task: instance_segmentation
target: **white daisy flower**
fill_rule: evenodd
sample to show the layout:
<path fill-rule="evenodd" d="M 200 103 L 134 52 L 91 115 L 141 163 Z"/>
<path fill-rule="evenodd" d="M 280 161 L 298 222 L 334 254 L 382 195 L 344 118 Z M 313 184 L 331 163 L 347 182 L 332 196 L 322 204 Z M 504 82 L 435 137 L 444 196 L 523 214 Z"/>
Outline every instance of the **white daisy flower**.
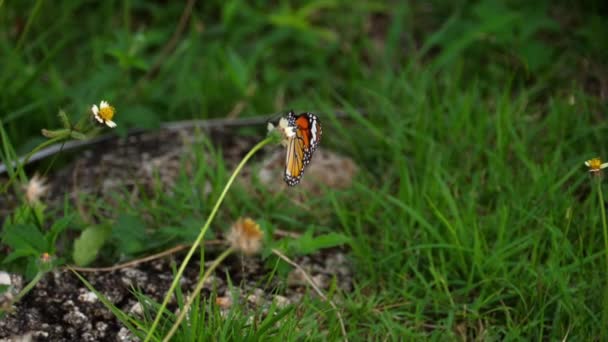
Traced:
<path fill-rule="evenodd" d="M 273 123 L 269 122 L 267 126 L 268 132 L 271 132 L 275 130 L 278 130 L 282 138 L 280 143 L 286 147 L 290 139 L 294 137 L 296 133 L 294 128 L 296 123 L 291 123 L 286 117 L 281 117 L 276 127 Z"/>
<path fill-rule="evenodd" d="M 94 104 L 91 108 L 92 114 L 93 112 L 94 117 L 99 123 L 104 124 L 111 128 L 113 128 L 117 126 L 115 122 L 111 121 L 115 113 L 115 108 L 109 105 L 107 101 L 101 101 L 100 106 Z"/>
<path fill-rule="evenodd" d="M 593 159 L 586 161 L 585 160 L 585 165 L 589 168 L 589 172 L 593 173 L 597 173 L 601 171 L 603 169 L 607 167 L 608 167 L 608 163 L 602 163 L 601 159 L 597 158 L 593 158 Z"/>

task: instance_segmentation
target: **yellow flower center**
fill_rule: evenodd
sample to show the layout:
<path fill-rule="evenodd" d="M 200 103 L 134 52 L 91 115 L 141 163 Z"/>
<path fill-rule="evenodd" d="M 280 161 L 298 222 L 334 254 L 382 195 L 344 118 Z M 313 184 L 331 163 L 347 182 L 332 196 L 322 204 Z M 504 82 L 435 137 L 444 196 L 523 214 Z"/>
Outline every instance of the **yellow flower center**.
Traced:
<path fill-rule="evenodd" d="M 588 167 L 593 171 L 599 171 L 601 168 L 602 161 L 598 158 L 594 158 L 588 161 Z"/>
<path fill-rule="evenodd" d="M 244 237 L 248 238 L 249 239 L 258 239 L 262 237 L 263 233 L 260 228 L 259 224 L 258 224 L 253 220 L 250 218 L 245 218 L 242 222 L 242 230 Z"/>
<path fill-rule="evenodd" d="M 262 245 L 262 241 L 263 233 L 259 225 L 253 220 L 249 218 L 239 218 L 232 226 L 226 238 L 226 239 L 234 249 L 248 255 L 258 253 Z"/>
<path fill-rule="evenodd" d="M 111 121 L 115 113 L 115 108 L 111 106 L 107 106 L 107 107 L 100 108 L 99 112 L 99 116 L 104 120 L 107 121 Z"/>
<path fill-rule="evenodd" d="M 51 257 L 49 253 L 46 252 L 42 254 L 40 258 L 42 262 L 48 263 L 51 259 Z"/>

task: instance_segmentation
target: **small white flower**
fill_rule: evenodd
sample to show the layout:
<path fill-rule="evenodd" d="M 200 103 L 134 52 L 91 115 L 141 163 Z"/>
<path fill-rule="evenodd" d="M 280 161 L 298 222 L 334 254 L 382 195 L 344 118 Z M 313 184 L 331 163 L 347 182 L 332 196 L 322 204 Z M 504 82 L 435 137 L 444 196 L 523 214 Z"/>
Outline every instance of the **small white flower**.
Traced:
<path fill-rule="evenodd" d="M 600 171 L 605 168 L 608 167 L 608 163 L 602 163 L 600 158 L 594 158 L 593 159 L 585 161 L 585 165 L 589 168 L 589 172 L 595 173 Z"/>
<path fill-rule="evenodd" d="M 115 108 L 109 105 L 107 101 L 101 101 L 99 108 L 95 103 L 91 108 L 92 114 L 93 112 L 94 117 L 98 122 L 102 124 L 106 124 L 108 127 L 113 128 L 117 126 L 115 122 L 111 121 L 115 113 Z"/>
<path fill-rule="evenodd" d="M 288 139 L 293 137 L 294 135 L 295 137 L 295 130 L 294 128 L 295 124 L 289 122 L 289 120 L 283 117 L 279 120 L 278 128 L 284 131 L 283 132 Z"/>
<path fill-rule="evenodd" d="M 278 129 L 282 137 L 281 144 L 286 147 L 289 143 L 290 139 L 294 137 L 296 133 L 294 128 L 296 123 L 291 123 L 286 117 L 281 117 L 276 127 L 273 123 L 269 122 L 267 126 L 268 131 L 271 132 Z"/>

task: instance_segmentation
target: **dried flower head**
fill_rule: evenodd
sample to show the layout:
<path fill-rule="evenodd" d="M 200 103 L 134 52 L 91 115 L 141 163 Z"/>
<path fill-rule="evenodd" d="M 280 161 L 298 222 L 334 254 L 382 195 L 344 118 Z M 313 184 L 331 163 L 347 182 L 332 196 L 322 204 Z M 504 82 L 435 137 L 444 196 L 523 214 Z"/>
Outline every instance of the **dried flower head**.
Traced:
<path fill-rule="evenodd" d="M 288 118 L 282 117 L 276 126 L 272 122 L 268 122 L 267 128 L 269 133 L 271 133 L 276 130 L 280 133 L 281 137 L 281 144 L 286 147 L 289 143 L 290 139 L 294 137 L 296 133 L 295 130 L 295 123 L 288 120 Z"/>
<path fill-rule="evenodd" d="M 243 253 L 249 255 L 257 253 L 261 249 L 263 233 L 259 225 L 252 218 L 239 218 L 232 226 L 227 236 L 227 240 L 235 250 L 241 251 Z"/>
<path fill-rule="evenodd" d="M 109 105 L 107 101 L 101 101 L 100 106 L 94 105 L 91 108 L 94 117 L 99 123 L 104 124 L 111 128 L 113 128 L 117 126 L 115 122 L 111 121 L 115 113 L 115 108 Z"/>
<path fill-rule="evenodd" d="M 594 173 L 598 173 L 603 169 L 607 167 L 608 167 L 608 163 L 602 163 L 600 158 L 594 158 L 589 160 L 585 161 L 585 165 L 589 168 L 589 172 Z"/>
<path fill-rule="evenodd" d="M 39 202 L 41 197 L 45 195 L 49 187 L 46 183 L 46 179 L 43 177 L 41 177 L 37 174 L 35 174 L 24 187 L 25 197 L 27 202 L 31 204 Z"/>

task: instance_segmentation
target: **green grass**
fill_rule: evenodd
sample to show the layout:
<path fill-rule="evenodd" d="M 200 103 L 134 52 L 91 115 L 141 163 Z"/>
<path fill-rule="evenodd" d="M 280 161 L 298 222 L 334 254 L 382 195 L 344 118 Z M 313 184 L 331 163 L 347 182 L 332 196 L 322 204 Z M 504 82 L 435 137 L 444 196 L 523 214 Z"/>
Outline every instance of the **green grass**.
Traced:
<path fill-rule="evenodd" d="M 339 303 L 350 339 L 415 339 L 601 340 L 606 338 L 607 308 L 605 225 L 594 179 L 589 177 L 582 162 L 596 156 L 607 158 L 605 86 L 608 45 L 603 2 L 567 4 L 486 1 L 476 2 L 413 2 L 279 1 L 275 2 L 211 1 L 198 2 L 174 51 L 162 58 L 160 52 L 175 30 L 183 4 L 133 0 L 102 2 L 15 2 L 0 4 L 0 110 L 3 158 L 14 158 L 11 146 L 21 155 L 41 143 L 40 129 L 60 126 L 56 115 L 60 107 L 76 119 L 102 98 L 117 106 L 118 133 L 124 134 L 129 127 L 157 127 L 160 122 L 180 119 L 223 117 L 244 99 L 247 103 L 240 116 L 269 115 L 290 109 L 315 111 L 324 123 L 322 148 L 335 150 L 354 159 L 360 170 L 351 188 L 310 199 L 306 213 L 263 191 L 257 197 L 237 187 L 230 190 L 210 233 L 245 214 L 255 216 L 268 229 L 279 227 L 319 234 L 340 233 L 349 237 L 348 249 L 355 273 L 354 290 Z M 172 194 L 160 190 L 136 204 L 125 201 L 114 217 L 105 216 L 96 198 L 83 198 L 100 224 L 89 227 L 76 216 L 68 223 L 59 218 L 77 213 L 72 204 L 45 212 L 43 219 L 22 209 L 3 229 L 3 243 L 13 246 L 28 243 L 6 235 L 19 223 L 57 232 L 64 248 L 56 250 L 57 265 L 73 262 L 73 243 L 63 231 L 86 231 L 103 239 L 97 262 L 115 263 L 119 255 L 133 258 L 177 243 L 193 241 L 220 193 L 193 193 L 190 179 L 183 175 Z M 339 323 L 328 304 L 308 297 L 294 309 L 285 309 L 277 327 L 259 312 L 257 325 L 249 325 L 240 307 L 223 320 L 208 298 L 201 298 L 191 315 L 192 326 L 178 332 L 184 341 L 191 336 L 208 336 L 297 339 L 341 339 Z M 55 248 L 55 235 L 41 236 L 15 260 L 0 255 L 10 269 L 34 276 L 40 248 Z M 220 190 L 231 173 L 209 141 L 214 163 L 206 163 L 202 154 L 195 152 L 199 190 L 209 178 Z M 158 308 L 152 306 L 146 320 L 128 324 L 148 329 Z M 155 334 L 159 338 L 171 328 L 172 313 Z M 336 108 L 348 112 L 345 120 L 333 117 Z M 146 74 L 161 59 L 159 72 Z"/>

